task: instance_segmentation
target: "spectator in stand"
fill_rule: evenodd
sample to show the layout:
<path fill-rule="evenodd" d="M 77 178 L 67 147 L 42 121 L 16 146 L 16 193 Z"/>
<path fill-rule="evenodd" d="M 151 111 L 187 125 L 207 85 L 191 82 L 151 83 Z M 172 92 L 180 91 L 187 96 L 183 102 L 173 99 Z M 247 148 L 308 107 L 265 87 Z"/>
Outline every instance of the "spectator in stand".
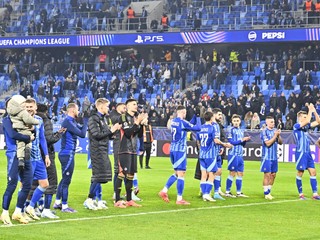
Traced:
<path fill-rule="evenodd" d="M 313 18 L 314 16 L 315 6 L 312 0 L 306 0 L 304 3 L 303 9 L 306 15 L 307 22 L 305 23 L 310 24 L 314 23 Z"/>
<path fill-rule="evenodd" d="M 135 22 L 135 12 L 130 5 L 127 11 L 128 30 L 132 30 L 136 29 Z"/>
<path fill-rule="evenodd" d="M 253 113 L 250 111 L 246 113 L 244 118 L 246 129 L 251 129 L 251 122 L 253 117 Z"/>
<path fill-rule="evenodd" d="M 278 106 L 278 99 L 276 93 L 277 92 L 273 92 L 273 93 L 270 98 L 269 103 L 270 108 L 276 109 Z"/>
<path fill-rule="evenodd" d="M 287 115 L 285 124 L 284 129 L 285 130 L 293 130 L 293 120 L 289 117 Z"/>
<path fill-rule="evenodd" d="M 163 31 L 168 31 L 169 25 L 169 21 L 168 16 L 164 13 L 161 18 L 161 21 L 160 21 Z"/>
<path fill-rule="evenodd" d="M 259 63 L 258 62 L 254 68 L 255 82 L 256 86 L 257 84 L 261 84 L 261 78 L 262 70 Z"/>
<path fill-rule="evenodd" d="M 260 127 L 260 119 L 258 113 L 255 112 L 252 117 L 251 122 L 251 130 L 255 129 L 259 129 Z"/>
<path fill-rule="evenodd" d="M 278 105 L 283 115 L 284 114 L 286 113 L 287 103 L 287 102 L 284 92 L 281 92 L 281 94 L 278 99 Z"/>
<path fill-rule="evenodd" d="M 272 84 L 272 80 L 274 79 L 274 68 L 272 64 L 273 63 L 269 63 L 268 65 L 267 63 L 267 68 L 265 72 L 266 72 L 266 79 L 267 85 Z"/>
<path fill-rule="evenodd" d="M 287 69 L 286 72 L 284 79 L 284 89 L 288 90 L 292 89 L 292 83 L 293 77 L 289 69 Z"/>
<path fill-rule="evenodd" d="M 301 68 L 300 67 L 299 72 L 296 77 L 297 83 L 298 84 L 300 85 L 300 90 L 302 90 L 304 85 L 305 85 L 306 81 L 306 76 L 305 71 Z"/>
<path fill-rule="evenodd" d="M 275 13 L 271 13 L 268 20 L 268 24 L 270 27 L 271 28 L 276 28 L 277 24 L 278 26 L 278 21 L 276 17 Z"/>
<path fill-rule="evenodd" d="M 279 90 L 280 88 L 280 84 L 281 76 L 280 72 L 276 69 L 274 71 L 274 82 L 276 90 Z"/>

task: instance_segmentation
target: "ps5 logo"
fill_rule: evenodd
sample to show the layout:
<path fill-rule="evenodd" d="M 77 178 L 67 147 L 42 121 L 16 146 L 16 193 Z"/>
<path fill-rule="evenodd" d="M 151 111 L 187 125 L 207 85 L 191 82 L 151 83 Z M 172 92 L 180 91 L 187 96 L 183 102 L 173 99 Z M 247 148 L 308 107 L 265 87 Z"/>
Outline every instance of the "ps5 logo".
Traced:
<path fill-rule="evenodd" d="M 142 43 L 148 43 L 159 42 L 163 42 L 164 40 L 163 36 L 159 35 L 155 36 L 144 36 L 138 35 L 136 41 L 135 39 L 135 43 L 141 44 Z"/>

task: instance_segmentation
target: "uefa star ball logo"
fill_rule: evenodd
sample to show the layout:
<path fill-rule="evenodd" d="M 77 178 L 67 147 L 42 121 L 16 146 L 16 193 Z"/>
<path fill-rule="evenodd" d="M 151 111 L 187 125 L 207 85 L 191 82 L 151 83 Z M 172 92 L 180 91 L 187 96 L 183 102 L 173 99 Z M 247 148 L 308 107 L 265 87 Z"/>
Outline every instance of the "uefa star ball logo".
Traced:
<path fill-rule="evenodd" d="M 257 38 L 257 33 L 253 31 L 251 31 L 248 33 L 248 37 L 249 41 L 255 41 Z"/>

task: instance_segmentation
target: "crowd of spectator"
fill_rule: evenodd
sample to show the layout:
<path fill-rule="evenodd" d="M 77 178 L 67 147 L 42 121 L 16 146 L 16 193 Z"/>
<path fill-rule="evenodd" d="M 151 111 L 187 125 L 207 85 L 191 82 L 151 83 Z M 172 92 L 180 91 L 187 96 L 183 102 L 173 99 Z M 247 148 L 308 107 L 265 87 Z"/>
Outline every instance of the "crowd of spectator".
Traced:
<path fill-rule="evenodd" d="M 89 96 L 89 101 L 105 96 L 111 100 L 111 108 L 114 107 L 118 98 L 125 99 L 133 97 L 137 98 L 142 111 L 149 111 L 153 126 L 165 126 L 175 107 L 179 104 L 185 105 L 188 110 L 188 119 L 196 111 L 203 113 L 204 109 L 218 107 L 222 108 L 225 116 L 225 126 L 229 125 L 232 114 L 237 113 L 242 117 L 245 127 L 254 129 L 258 126 L 258 122 L 263 120 L 268 113 L 275 116 L 278 124 L 285 122 L 284 128 L 288 129 L 291 121 L 295 123 L 295 113 L 312 101 L 320 111 L 319 101 L 320 96 L 317 84 L 313 86 L 312 72 L 317 72 L 319 68 L 319 48 L 317 44 L 311 45 L 295 44 L 291 47 L 287 45 L 282 47 L 278 45 L 273 49 L 234 48 L 230 52 L 213 48 L 206 48 L 165 47 L 160 51 L 156 51 L 150 48 L 141 53 L 137 50 L 123 51 L 116 49 L 106 52 L 100 50 L 84 49 L 71 52 L 64 49 L 43 52 L 42 50 L 22 51 L 18 50 L 0 51 L 0 61 L 7 64 L 0 66 L 0 73 L 6 73 L 21 86 L 20 91 L 22 95 L 36 97 L 38 101 L 46 103 L 52 106 L 53 119 L 57 121 L 63 118 L 65 106 L 60 109 L 60 99 L 68 99 L 82 105 L 84 95 Z M 232 94 L 221 91 L 221 85 L 231 84 L 231 76 L 237 75 L 240 80 L 246 71 L 255 76 L 252 82 L 244 81 L 243 90 L 237 94 Z M 274 85 L 276 90 L 291 90 L 291 94 L 287 99 L 283 92 L 275 91 L 269 99 L 261 92 L 261 82 L 265 79 L 268 85 Z M 295 83 L 300 86 L 300 91 L 293 91 L 293 77 L 297 78 Z M 241 68 L 243 60 L 248 63 L 245 69 Z M 187 83 L 188 76 L 193 76 L 192 83 Z M 283 85 L 279 83 L 282 74 Z M 209 96 L 207 89 L 213 89 Z"/>

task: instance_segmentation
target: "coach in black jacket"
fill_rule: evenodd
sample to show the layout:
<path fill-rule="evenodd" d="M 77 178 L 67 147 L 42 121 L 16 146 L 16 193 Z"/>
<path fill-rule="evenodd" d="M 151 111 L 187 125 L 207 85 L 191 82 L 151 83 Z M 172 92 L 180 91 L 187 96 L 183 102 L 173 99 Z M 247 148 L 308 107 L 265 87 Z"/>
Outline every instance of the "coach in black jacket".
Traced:
<path fill-rule="evenodd" d="M 85 202 L 86 207 L 91 210 L 96 210 L 93 204 L 93 200 L 96 194 L 95 194 L 97 189 L 101 183 L 106 183 L 112 180 L 112 172 L 111 163 L 108 154 L 108 150 L 109 140 L 117 130 L 121 128 L 121 124 L 115 124 L 109 129 L 109 120 L 107 116 L 109 110 L 109 106 L 110 102 L 104 98 L 100 98 L 96 100 L 95 104 L 97 112 L 93 113 L 89 118 L 88 126 L 89 140 L 89 149 L 91 157 L 92 171 L 91 183 L 90 188 L 90 192 L 88 198 Z"/>
<path fill-rule="evenodd" d="M 50 166 L 46 168 L 48 177 L 49 185 L 45 192 L 45 199 L 44 208 L 46 209 L 50 209 L 50 206 L 52 201 L 52 197 L 55 193 L 56 195 L 57 187 L 57 174 L 55 162 L 55 153 L 54 144 L 60 140 L 62 136 L 62 134 L 67 130 L 64 128 L 60 128 L 57 132 L 53 133 L 53 125 L 50 118 L 48 116 L 48 108 L 46 105 L 42 104 L 37 104 L 37 115 L 41 117 L 43 119 L 45 136 L 47 144 L 49 155 L 50 160 L 51 162 Z M 43 160 L 44 159 L 44 155 L 42 151 L 41 150 L 42 156 Z M 49 216 L 54 216 L 51 214 L 49 214 Z"/>

